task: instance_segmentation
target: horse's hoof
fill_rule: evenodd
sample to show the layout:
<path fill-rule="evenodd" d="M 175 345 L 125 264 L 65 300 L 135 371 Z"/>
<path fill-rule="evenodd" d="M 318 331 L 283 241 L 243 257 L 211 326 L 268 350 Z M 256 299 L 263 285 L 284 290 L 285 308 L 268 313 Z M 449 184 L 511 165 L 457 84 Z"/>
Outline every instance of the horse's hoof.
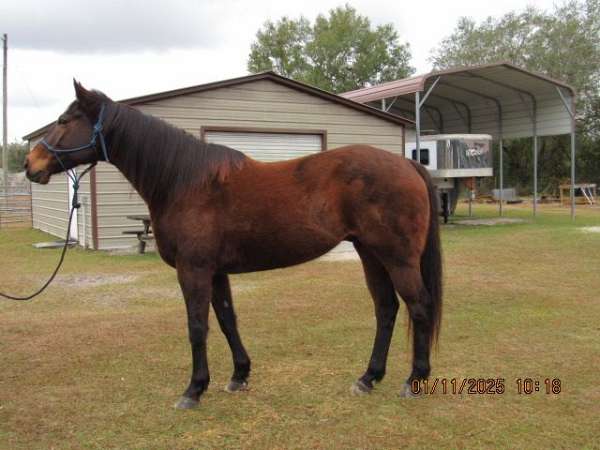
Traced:
<path fill-rule="evenodd" d="M 353 395 L 369 395 L 373 388 L 368 386 L 361 380 L 357 380 L 351 387 L 350 390 Z"/>
<path fill-rule="evenodd" d="M 248 390 L 248 384 L 246 381 L 240 382 L 239 381 L 231 380 L 225 388 L 225 391 L 231 393 Z"/>
<path fill-rule="evenodd" d="M 188 397 L 182 396 L 179 400 L 175 406 L 176 409 L 181 409 L 185 410 L 190 409 L 194 409 L 198 407 L 200 401 L 192 399 Z"/>
<path fill-rule="evenodd" d="M 420 396 L 419 394 L 415 394 L 412 389 L 411 384 L 405 383 L 402 388 L 400 393 L 400 397 L 405 398 L 419 398 Z"/>

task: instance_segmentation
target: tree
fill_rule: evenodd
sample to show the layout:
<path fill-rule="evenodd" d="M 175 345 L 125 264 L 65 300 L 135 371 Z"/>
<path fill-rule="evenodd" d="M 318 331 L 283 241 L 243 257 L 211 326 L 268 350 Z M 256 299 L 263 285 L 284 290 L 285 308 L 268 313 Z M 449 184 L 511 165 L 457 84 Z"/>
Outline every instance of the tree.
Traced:
<path fill-rule="evenodd" d="M 372 28 L 370 21 L 367 17 L 359 15 L 355 9 L 347 5 L 329 11 L 329 16 L 319 15 L 313 25 L 304 17 L 295 20 L 284 17 L 276 23 L 269 21 L 256 33 L 256 41 L 252 44 L 248 62 L 248 70 L 253 73 L 270 70 L 294 79 L 305 82 L 331 92 L 338 93 L 409 76 L 415 71 L 409 64 L 411 56 L 409 45 L 400 42 L 397 33 L 391 23 Z"/>
<path fill-rule="evenodd" d="M 23 170 L 23 163 L 26 156 L 29 151 L 27 143 L 22 143 L 14 142 L 8 144 L 8 153 L 7 157 L 8 167 L 9 172 L 19 172 Z M 0 151 L 2 150 L 2 146 L 0 144 Z M 0 168 L 1 166 L 1 160 L 0 162 Z"/>
<path fill-rule="evenodd" d="M 583 96 L 592 93 L 598 94 L 600 78 L 600 0 L 586 0 L 585 2 L 571 1 L 558 8 L 552 13 L 547 13 L 531 7 L 519 14 L 512 12 L 498 19 L 489 17 L 479 25 L 469 18 L 461 18 L 453 34 L 443 40 L 438 48 L 430 58 L 436 69 L 501 61 L 508 61 L 531 70 L 544 73 L 553 78 L 566 80 L 576 88 Z"/>
<path fill-rule="evenodd" d="M 461 18 L 452 34 L 443 40 L 429 58 L 437 70 L 459 66 L 483 64 L 500 61 L 509 61 L 519 66 L 565 81 L 577 90 L 578 165 L 577 170 L 581 179 L 600 181 L 600 75 L 600 0 L 574 0 L 557 7 L 551 13 L 530 7 L 519 13 L 511 12 L 499 18 L 488 18 L 479 24 L 468 18 Z M 555 183 L 569 174 L 569 145 L 566 137 L 544 138 L 540 152 L 540 171 L 543 178 L 542 184 Z M 532 169 L 531 146 L 526 140 L 514 140 L 511 144 L 511 153 L 506 160 L 507 174 L 531 174 Z M 517 185 L 518 180 L 507 180 Z"/>

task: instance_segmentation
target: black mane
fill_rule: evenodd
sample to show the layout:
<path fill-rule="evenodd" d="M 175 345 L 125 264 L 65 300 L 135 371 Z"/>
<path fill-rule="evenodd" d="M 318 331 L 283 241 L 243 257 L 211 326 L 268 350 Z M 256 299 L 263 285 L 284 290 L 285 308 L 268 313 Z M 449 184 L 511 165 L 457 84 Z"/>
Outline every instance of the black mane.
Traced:
<path fill-rule="evenodd" d="M 224 181 L 231 171 L 242 167 L 247 158 L 243 153 L 225 146 L 206 143 L 183 130 L 175 127 L 160 119 L 141 112 L 129 106 L 111 101 L 107 106 L 107 119 L 109 123 L 106 130 L 110 157 L 147 202 L 159 202 L 168 200 L 172 194 L 185 187 L 195 186 L 202 187 L 214 181 Z"/>

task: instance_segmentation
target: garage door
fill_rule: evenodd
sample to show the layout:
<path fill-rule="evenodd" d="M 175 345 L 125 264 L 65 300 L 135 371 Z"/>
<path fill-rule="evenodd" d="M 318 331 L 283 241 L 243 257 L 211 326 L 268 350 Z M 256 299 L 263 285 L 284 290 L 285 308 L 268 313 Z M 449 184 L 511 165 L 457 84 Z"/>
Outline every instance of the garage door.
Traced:
<path fill-rule="evenodd" d="M 295 158 L 322 151 L 322 135 L 316 134 L 276 133 L 250 132 L 210 131 L 206 131 L 204 135 L 206 142 L 222 144 L 240 151 L 252 158 L 265 162 L 283 160 Z"/>

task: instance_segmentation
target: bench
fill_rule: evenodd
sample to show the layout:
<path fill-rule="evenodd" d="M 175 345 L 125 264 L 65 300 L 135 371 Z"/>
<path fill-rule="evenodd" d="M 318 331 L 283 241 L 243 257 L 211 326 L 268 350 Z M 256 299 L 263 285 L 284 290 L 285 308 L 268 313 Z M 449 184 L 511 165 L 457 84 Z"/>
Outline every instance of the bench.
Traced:
<path fill-rule="evenodd" d="M 136 235 L 139 242 L 138 247 L 138 253 L 141 254 L 145 253 L 146 245 L 148 241 L 154 240 L 154 238 L 151 231 L 146 232 L 146 230 L 127 230 L 122 232 L 122 234 L 127 235 Z"/>

